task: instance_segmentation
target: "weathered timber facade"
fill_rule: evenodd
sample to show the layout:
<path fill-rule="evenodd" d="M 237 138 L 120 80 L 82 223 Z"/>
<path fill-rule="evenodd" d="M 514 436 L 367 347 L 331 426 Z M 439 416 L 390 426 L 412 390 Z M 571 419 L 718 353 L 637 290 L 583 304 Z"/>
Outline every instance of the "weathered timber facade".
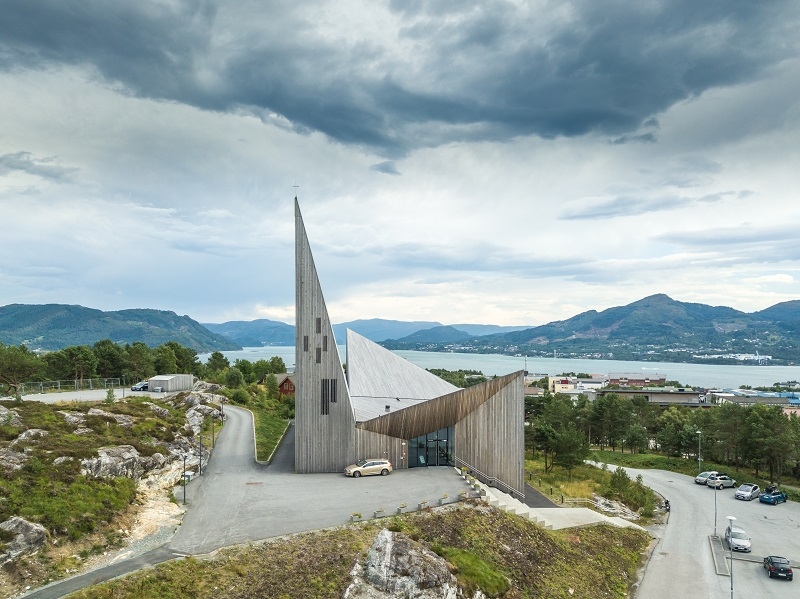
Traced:
<path fill-rule="evenodd" d="M 409 464 L 409 443 L 415 439 L 421 448 L 427 443 L 440 443 L 447 463 L 471 468 L 506 490 L 521 493 L 524 488 L 524 411 L 523 372 L 517 372 L 465 389 L 459 389 L 349 330 L 347 335 L 348 367 L 346 376 L 342 366 L 299 207 L 295 198 L 296 242 L 296 273 L 295 470 L 300 473 L 342 471 L 345 466 L 362 458 L 388 458 L 397 470 L 431 463 L 419 458 L 415 464 Z M 438 431 L 448 437 L 434 436 L 438 441 L 424 441 Z"/>

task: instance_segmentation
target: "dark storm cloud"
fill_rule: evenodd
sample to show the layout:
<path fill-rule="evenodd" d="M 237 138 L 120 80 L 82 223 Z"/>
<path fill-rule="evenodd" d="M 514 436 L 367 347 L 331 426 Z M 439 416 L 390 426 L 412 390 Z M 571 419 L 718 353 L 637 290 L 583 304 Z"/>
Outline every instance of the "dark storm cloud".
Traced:
<path fill-rule="evenodd" d="M 371 169 L 381 173 L 395 175 L 400 175 L 400 173 L 397 169 L 395 161 L 385 161 L 380 163 L 374 164 L 370 166 Z"/>
<path fill-rule="evenodd" d="M 653 132 L 639 130 L 672 105 L 710 89 L 753 80 L 767 68 L 794 53 L 800 4 L 788 1 L 757 2 L 743 1 L 584 2 L 537 4 L 535 13 L 501 0 L 483 2 L 391 3 L 399 28 L 381 32 L 384 42 L 348 38 L 346 22 L 339 38 L 319 29 L 308 3 L 230 4 L 219 2 L 126 3 L 5 0 L 0 21 L 0 69 L 45 68 L 58 63 L 93 66 L 101 77 L 136 95 L 185 103 L 213 111 L 246 110 L 265 118 L 274 112 L 300 131 L 319 131 L 339 142 L 372 148 L 390 159 L 417 148 L 464 140 L 498 140 L 527 135 L 551 137 L 600 132 L 619 142 L 653 142 Z"/>
<path fill-rule="evenodd" d="M 69 178 L 73 173 L 77 172 L 78 168 L 63 167 L 53 164 L 54 159 L 50 158 L 34 158 L 30 152 L 22 151 L 18 152 L 0 155 L 0 176 L 6 175 L 14 171 L 20 171 L 35 175 L 45 179 L 60 181 Z"/>

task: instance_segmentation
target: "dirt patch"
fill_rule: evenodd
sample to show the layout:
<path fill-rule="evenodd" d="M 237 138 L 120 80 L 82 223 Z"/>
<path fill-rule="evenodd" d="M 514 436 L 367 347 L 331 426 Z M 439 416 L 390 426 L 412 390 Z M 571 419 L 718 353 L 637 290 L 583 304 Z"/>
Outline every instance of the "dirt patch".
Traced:
<path fill-rule="evenodd" d="M 84 537 L 78 542 L 49 541 L 43 550 L 20 560 L 15 567 L 0 570 L 0 599 L 7 599 L 57 580 L 66 578 L 122 560 L 132 558 L 157 547 L 171 539 L 185 512 L 183 507 L 170 500 L 171 490 L 153 489 L 140 485 L 136 500 L 126 512 L 115 518 L 113 522 L 94 533 Z"/>

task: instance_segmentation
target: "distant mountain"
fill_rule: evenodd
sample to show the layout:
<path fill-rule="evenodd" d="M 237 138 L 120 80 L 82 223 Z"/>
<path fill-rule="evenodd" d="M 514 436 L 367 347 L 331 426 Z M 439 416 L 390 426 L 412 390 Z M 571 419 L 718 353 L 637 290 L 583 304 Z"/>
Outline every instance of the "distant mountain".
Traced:
<path fill-rule="evenodd" d="M 38 305 L 11 304 L 0 308 L 0 342 L 6 345 L 25 345 L 32 349 L 56 350 L 75 345 L 91 345 L 100 340 L 107 339 L 123 344 L 138 341 L 154 347 L 172 340 L 199 353 L 217 350 L 231 350 L 240 349 L 239 345 L 227 338 L 213 333 L 187 316 L 179 316 L 173 312 L 148 309 L 135 309 L 107 312 L 80 306 L 56 304 Z"/>
<path fill-rule="evenodd" d="M 404 337 L 421 330 L 442 326 L 442 323 L 426 321 L 402 321 L 378 319 L 370 319 L 366 320 L 357 320 L 333 325 L 334 335 L 338 343 L 345 343 L 346 329 L 350 329 L 359 334 L 375 342 Z"/>
<path fill-rule="evenodd" d="M 677 362 L 723 363 L 757 363 L 769 355 L 771 364 L 791 364 L 800 362 L 800 301 L 785 302 L 752 314 L 725 307 L 715 307 L 702 304 L 678 302 L 663 294 L 657 294 L 624 306 L 611 308 L 600 312 L 593 310 L 579 314 L 569 319 L 523 330 L 434 343 L 429 340 L 415 341 L 402 340 L 383 342 L 390 349 L 423 349 L 427 351 L 453 351 L 538 356 L 560 355 L 564 357 Z"/>
<path fill-rule="evenodd" d="M 480 336 L 494 334 L 498 334 L 517 331 L 532 328 L 529 326 L 506 326 L 494 325 L 472 324 L 453 324 L 452 327 L 465 332 L 472 336 Z"/>
<path fill-rule="evenodd" d="M 469 339 L 471 335 L 452 326 L 440 326 L 418 331 L 396 341 L 399 343 L 449 343 Z M 384 343 L 389 344 L 391 340 Z"/>
<path fill-rule="evenodd" d="M 243 347 L 256 347 L 274 345 L 295 345 L 295 327 L 286 323 L 264 319 L 257 319 L 252 321 L 231 321 L 220 324 L 202 323 L 208 330 L 228 338 Z"/>

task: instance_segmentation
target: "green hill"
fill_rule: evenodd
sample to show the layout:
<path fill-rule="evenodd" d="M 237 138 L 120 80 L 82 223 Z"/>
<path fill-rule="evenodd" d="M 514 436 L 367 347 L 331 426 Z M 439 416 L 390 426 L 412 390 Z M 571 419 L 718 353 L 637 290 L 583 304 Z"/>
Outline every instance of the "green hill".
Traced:
<path fill-rule="evenodd" d="M 32 349 L 56 350 L 75 345 L 91 345 L 100 340 L 107 339 L 122 344 L 138 341 L 153 347 L 172 341 L 200 352 L 241 349 L 234 341 L 212 332 L 187 316 L 179 316 L 173 312 L 148 309 L 135 309 L 106 312 L 81 306 L 56 304 L 38 305 L 11 304 L 0 308 L 0 342 L 6 345 L 25 345 Z"/>

